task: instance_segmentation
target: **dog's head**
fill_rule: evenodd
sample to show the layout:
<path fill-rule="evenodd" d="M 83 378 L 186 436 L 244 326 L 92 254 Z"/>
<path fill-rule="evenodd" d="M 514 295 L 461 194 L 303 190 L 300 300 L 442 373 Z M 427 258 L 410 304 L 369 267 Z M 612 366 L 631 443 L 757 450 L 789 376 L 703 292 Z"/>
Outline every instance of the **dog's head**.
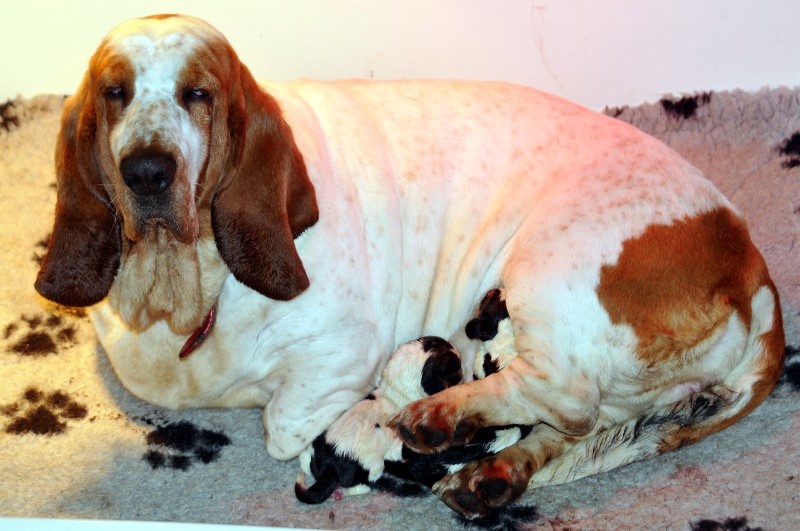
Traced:
<path fill-rule="evenodd" d="M 295 297 L 310 284 L 294 245 L 294 238 L 318 220 L 316 199 L 302 159 L 276 101 L 260 89 L 223 36 L 205 22 L 191 17 L 165 15 L 129 21 L 117 27 L 100 44 L 77 93 L 66 101 L 56 151 L 56 166 L 58 190 L 54 229 L 35 287 L 44 297 L 68 306 L 88 306 L 107 296 L 119 268 L 121 254 L 128 249 L 170 246 L 169 242 L 192 245 L 201 238 L 213 239 L 221 257 L 238 281 L 273 299 L 286 300 Z"/>

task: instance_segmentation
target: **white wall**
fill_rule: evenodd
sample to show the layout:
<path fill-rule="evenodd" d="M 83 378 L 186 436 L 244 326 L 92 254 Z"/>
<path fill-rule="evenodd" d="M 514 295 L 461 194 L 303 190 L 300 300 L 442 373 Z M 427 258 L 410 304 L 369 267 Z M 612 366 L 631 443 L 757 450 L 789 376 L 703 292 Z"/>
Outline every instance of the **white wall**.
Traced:
<path fill-rule="evenodd" d="M 123 19 L 158 12 L 187 12 L 206 19 L 223 31 L 257 77 L 277 79 L 359 77 L 389 78 L 430 77 L 497 79 L 533 85 L 594 108 L 656 100 L 663 94 L 739 88 L 753 91 L 763 86 L 800 85 L 800 2 L 793 0 L 518 0 L 270 0 L 259 2 L 248 0 L 141 0 L 125 2 L 86 0 L 3 0 L 0 18 L 0 101 L 18 94 L 71 93 L 76 89 L 91 53 L 105 33 Z"/>

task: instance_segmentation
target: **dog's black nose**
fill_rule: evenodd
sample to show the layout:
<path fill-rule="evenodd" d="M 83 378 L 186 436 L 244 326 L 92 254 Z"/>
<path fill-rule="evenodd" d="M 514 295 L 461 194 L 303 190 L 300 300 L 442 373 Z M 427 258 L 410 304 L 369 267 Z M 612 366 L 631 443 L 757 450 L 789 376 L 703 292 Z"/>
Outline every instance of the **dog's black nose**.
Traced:
<path fill-rule="evenodd" d="M 120 164 L 120 169 L 124 182 L 135 194 L 146 196 L 159 194 L 164 192 L 174 180 L 176 168 L 176 162 L 172 156 L 164 154 L 148 154 L 146 155 L 133 155 L 124 157 Z"/>

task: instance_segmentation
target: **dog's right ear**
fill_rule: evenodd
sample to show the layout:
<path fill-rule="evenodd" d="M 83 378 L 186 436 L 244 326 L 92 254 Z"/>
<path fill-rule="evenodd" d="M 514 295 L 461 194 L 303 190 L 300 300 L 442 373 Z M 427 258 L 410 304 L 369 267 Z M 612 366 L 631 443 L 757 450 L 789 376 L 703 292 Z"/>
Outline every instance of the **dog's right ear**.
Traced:
<path fill-rule="evenodd" d="M 108 294 L 119 266 L 121 244 L 120 228 L 115 211 L 104 189 L 97 152 L 97 122 L 91 76 L 87 73 L 77 93 L 65 102 L 55 154 L 55 163 L 57 178 L 57 197 L 54 226 L 47 250 L 35 283 L 36 290 L 46 298 L 60 304 L 70 306 L 88 306 L 99 302 Z"/>

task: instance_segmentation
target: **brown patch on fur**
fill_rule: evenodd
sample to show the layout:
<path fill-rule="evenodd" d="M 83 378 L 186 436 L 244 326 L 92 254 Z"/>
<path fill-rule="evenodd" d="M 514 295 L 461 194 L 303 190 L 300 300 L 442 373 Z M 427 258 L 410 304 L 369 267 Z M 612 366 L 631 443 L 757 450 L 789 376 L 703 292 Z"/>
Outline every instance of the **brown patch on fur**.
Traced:
<path fill-rule="evenodd" d="M 639 340 L 637 355 L 651 367 L 678 359 L 725 324 L 734 311 L 749 332 L 753 323 L 752 300 L 757 291 L 766 286 L 772 293 L 775 304 L 770 329 L 758 338 L 750 337 L 750 341 L 759 340 L 762 345 L 749 347 L 758 350 L 745 377 L 756 376 L 749 390 L 737 389 L 745 395 L 738 398 L 734 391 L 721 384 L 708 390 L 722 397 L 730 394 L 718 412 L 693 425 L 673 424 L 670 433 L 663 434 L 659 452 L 665 452 L 700 440 L 735 423 L 759 405 L 774 387 L 783 365 L 784 337 L 778 294 L 769 276 L 764 260 L 750 239 L 744 222 L 727 209 L 718 208 L 709 212 L 677 221 L 671 225 L 650 226 L 640 237 L 626 241 L 616 264 L 603 267 L 597 292 L 613 323 L 630 325 Z"/>
<path fill-rule="evenodd" d="M 726 208 L 718 208 L 709 212 L 677 221 L 671 225 L 652 225 L 639 237 L 626 241 L 616 264 L 603 266 L 597 292 L 613 323 L 630 325 L 639 340 L 637 351 L 639 357 L 651 367 L 677 358 L 712 334 L 716 328 L 723 325 L 732 312 L 737 312 L 748 329 L 751 321 L 750 300 L 757 289 L 770 281 L 764 261 L 750 239 L 744 222 Z"/>
<path fill-rule="evenodd" d="M 230 162 L 212 206 L 212 224 L 220 254 L 236 278 L 245 285 L 266 296 L 278 300 L 290 300 L 305 290 L 310 283 L 294 244 L 294 239 L 317 222 L 319 214 L 314 188 L 309 179 L 304 160 L 295 143 L 291 129 L 283 118 L 278 102 L 259 87 L 246 67 L 238 62 L 232 76 L 231 99 L 227 110 L 231 141 Z"/>
<path fill-rule="evenodd" d="M 56 146 L 57 199 L 54 226 L 35 285 L 37 291 L 47 299 L 68 306 L 87 306 L 97 303 L 107 295 L 119 264 L 120 242 L 116 213 L 109 201 L 100 161 L 104 160 L 103 152 L 108 152 L 108 137 L 105 117 L 110 111 L 106 107 L 106 94 L 113 80 L 102 74 L 101 68 L 108 60 L 105 47 L 101 45 L 91 60 L 89 69 L 75 95 L 66 100 L 62 114 L 61 127 Z M 124 63 L 120 63 L 120 70 L 125 68 Z"/>
<path fill-rule="evenodd" d="M 158 20 L 162 20 L 166 19 L 173 18 L 180 15 L 173 14 L 167 13 L 165 14 L 156 14 L 148 16 L 143 18 L 147 19 Z"/>

